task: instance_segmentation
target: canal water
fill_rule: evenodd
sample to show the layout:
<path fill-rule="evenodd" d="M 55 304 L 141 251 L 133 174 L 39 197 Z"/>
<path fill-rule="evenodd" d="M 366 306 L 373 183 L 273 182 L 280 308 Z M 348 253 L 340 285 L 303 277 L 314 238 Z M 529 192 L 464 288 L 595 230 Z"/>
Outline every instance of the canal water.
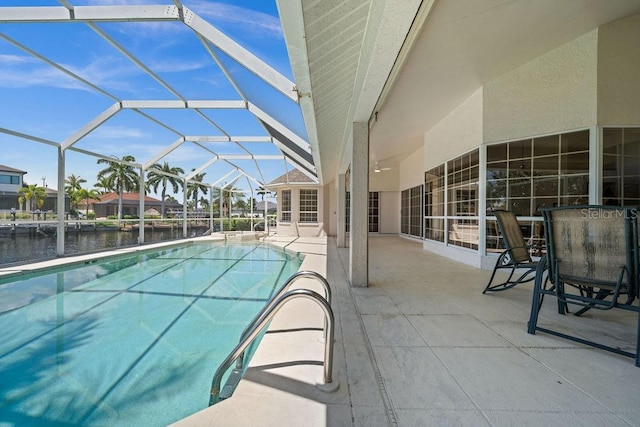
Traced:
<path fill-rule="evenodd" d="M 38 235 L 32 236 L 19 234 L 14 236 L 0 236 L 0 268 L 27 261 L 32 262 L 56 258 L 56 250 L 57 240 L 56 236 L 48 236 Z M 94 231 L 67 233 L 65 239 L 65 256 L 95 252 L 110 249 L 137 245 L 138 232 L 107 231 L 100 230 Z M 183 235 L 182 229 L 166 229 L 153 231 L 145 230 L 145 244 L 182 239 Z M 206 228 L 189 228 L 187 237 L 193 237 L 202 235 Z"/>

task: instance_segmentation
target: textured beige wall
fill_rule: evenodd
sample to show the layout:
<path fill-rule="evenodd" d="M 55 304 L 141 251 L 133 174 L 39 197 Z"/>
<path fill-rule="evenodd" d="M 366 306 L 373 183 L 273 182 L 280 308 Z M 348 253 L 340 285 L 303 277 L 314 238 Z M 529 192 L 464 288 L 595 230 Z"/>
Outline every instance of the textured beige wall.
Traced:
<path fill-rule="evenodd" d="M 424 171 L 428 170 L 481 145 L 483 141 L 482 135 L 483 115 L 482 117 L 483 90 L 479 89 L 468 98 L 428 132 L 424 136 L 425 143 L 424 156 Z"/>
<path fill-rule="evenodd" d="M 598 124 L 606 126 L 611 125 L 636 126 L 640 124 L 640 14 L 628 18 L 610 23 L 600 27 L 598 34 L 598 88 Z"/>
<path fill-rule="evenodd" d="M 400 232 L 400 192 L 396 191 L 382 191 L 379 195 L 379 203 L 380 207 L 379 214 L 379 233 L 386 234 L 390 233 L 397 234 Z"/>
<path fill-rule="evenodd" d="M 484 142 L 494 142 L 582 128 L 595 124 L 597 116 L 597 53 L 598 31 L 594 30 L 560 47 L 549 52 L 485 85 L 484 90 Z"/>
<path fill-rule="evenodd" d="M 399 173 L 399 190 L 404 190 L 424 183 L 424 147 L 420 147 L 420 148 L 400 162 Z"/>
<path fill-rule="evenodd" d="M 398 164 L 381 163 L 380 167 L 391 167 L 391 170 L 386 170 L 376 173 L 371 171 L 369 175 L 369 187 L 370 191 L 395 191 L 398 189 L 399 179 L 399 169 Z"/>
<path fill-rule="evenodd" d="M 337 232 L 337 180 L 336 180 L 323 186 L 323 192 L 324 205 L 325 232 L 331 236 L 336 236 Z"/>

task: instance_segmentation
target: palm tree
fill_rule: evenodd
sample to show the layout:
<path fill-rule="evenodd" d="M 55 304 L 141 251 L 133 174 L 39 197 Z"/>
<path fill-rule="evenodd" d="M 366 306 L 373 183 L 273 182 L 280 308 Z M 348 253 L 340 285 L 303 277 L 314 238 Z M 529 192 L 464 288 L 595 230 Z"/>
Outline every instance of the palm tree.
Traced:
<path fill-rule="evenodd" d="M 257 188 L 256 194 L 260 196 L 261 196 L 261 200 L 264 201 L 265 196 L 267 196 L 271 194 L 271 191 L 267 190 L 265 187 L 261 186 Z"/>
<path fill-rule="evenodd" d="M 46 191 L 44 187 L 38 187 L 37 184 L 30 184 L 17 190 L 17 192 L 23 194 L 18 198 L 29 203 L 30 210 L 34 210 L 34 202 L 38 209 L 42 207 L 47 196 Z"/>
<path fill-rule="evenodd" d="M 104 177 L 100 178 L 96 182 L 93 187 L 98 190 L 98 192 L 102 195 L 116 190 L 112 187 L 112 186 L 108 178 Z"/>
<path fill-rule="evenodd" d="M 202 182 L 206 173 L 197 174 L 193 177 L 193 181 L 188 182 L 187 187 L 187 198 L 190 198 L 194 200 L 194 210 L 198 210 L 198 200 L 200 196 L 200 191 L 204 195 L 208 194 L 208 187 L 204 184 Z"/>
<path fill-rule="evenodd" d="M 148 174 L 148 179 L 146 184 L 148 190 L 153 189 L 153 191 L 157 193 L 159 185 L 161 188 L 161 217 L 164 218 L 165 208 L 165 199 L 167 187 L 171 185 L 173 191 L 175 194 L 184 183 L 176 177 L 163 174 L 166 173 L 176 175 L 184 174 L 184 170 L 179 167 L 170 167 L 166 160 L 163 165 L 157 163 L 152 166 Z"/>
<path fill-rule="evenodd" d="M 72 210 L 77 210 L 78 201 L 82 199 L 78 195 L 78 191 L 82 189 L 82 184 L 87 182 L 86 180 L 78 176 L 71 174 L 65 180 L 65 191 L 69 196 Z"/>
<path fill-rule="evenodd" d="M 116 190 L 119 198 L 118 205 L 118 219 L 122 219 L 122 204 L 124 192 L 134 192 L 139 191 L 139 177 L 133 166 L 128 165 L 120 162 L 135 162 L 135 156 L 127 155 L 120 159 L 116 160 L 98 159 L 97 164 L 108 164 L 106 168 L 98 172 L 97 180 L 106 178 L 110 187 Z"/>
<path fill-rule="evenodd" d="M 225 206 L 230 210 L 231 210 L 234 204 L 243 209 L 246 209 L 246 204 L 244 200 L 245 195 L 243 191 L 235 187 L 231 187 L 233 188 L 222 190 L 224 191 L 223 204 Z"/>
<path fill-rule="evenodd" d="M 76 194 L 78 198 L 78 200 L 84 200 L 85 202 L 85 214 L 88 219 L 89 202 L 89 199 L 97 199 L 100 197 L 100 193 L 97 190 L 93 189 L 88 190 L 88 189 L 81 188 Z"/>

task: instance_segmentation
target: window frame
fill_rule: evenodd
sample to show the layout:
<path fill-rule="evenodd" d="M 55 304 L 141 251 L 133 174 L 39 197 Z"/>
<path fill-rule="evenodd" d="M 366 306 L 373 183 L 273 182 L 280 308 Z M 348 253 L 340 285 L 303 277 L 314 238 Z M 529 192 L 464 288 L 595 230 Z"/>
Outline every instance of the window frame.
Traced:
<path fill-rule="evenodd" d="M 299 189 L 299 223 L 318 223 L 318 189 Z"/>
<path fill-rule="evenodd" d="M 291 189 L 285 189 L 287 190 L 282 190 L 280 194 L 282 199 L 280 214 L 280 222 L 291 222 L 292 218 L 291 217 L 291 210 L 292 202 L 291 197 L 292 193 Z"/>

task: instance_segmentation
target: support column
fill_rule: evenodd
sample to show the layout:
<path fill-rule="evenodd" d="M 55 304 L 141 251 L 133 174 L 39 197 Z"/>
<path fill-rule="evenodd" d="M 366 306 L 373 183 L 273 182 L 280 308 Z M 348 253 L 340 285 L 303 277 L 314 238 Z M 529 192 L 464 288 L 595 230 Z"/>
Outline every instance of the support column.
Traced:
<path fill-rule="evenodd" d="M 337 247 L 343 248 L 346 247 L 346 179 L 345 174 L 339 174 L 337 181 L 337 214 L 336 222 L 337 226 Z"/>
<path fill-rule="evenodd" d="M 57 239 L 56 250 L 57 256 L 64 257 L 65 223 L 65 190 L 64 192 L 65 184 L 65 151 L 60 147 L 58 148 L 57 171 L 57 217 L 58 221 L 57 226 Z"/>
<path fill-rule="evenodd" d="M 188 180 L 184 179 L 184 185 L 183 190 L 184 188 L 183 197 L 183 238 L 187 238 L 187 200 L 188 184 Z"/>
<path fill-rule="evenodd" d="M 368 123 L 353 123 L 353 143 L 351 161 L 350 184 L 350 223 L 349 246 L 349 257 L 350 265 L 349 270 L 351 287 L 368 287 L 368 281 L 368 177 L 369 150 L 368 131 Z"/>
<path fill-rule="evenodd" d="M 214 222 L 213 213 L 214 187 L 210 185 L 210 190 L 209 197 L 210 195 L 209 206 L 210 215 L 209 226 L 210 234 L 214 234 Z"/>
<path fill-rule="evenodd" d="M 223 191 L 222 187 L 220 187 L 219 192 L 219 206 L 220 226 L 220 232 L 224 231 L 224 226 L 223 221 L 224 223 L 223 206 L 224 203 L 223 198 Z"/>
<path fill-rule="evenodd" d="M 145 172 L 143 168 L 140 169 L 139 184 L 139 229 L 138 244 L 140 245 L 144 243 L 144 235 L 145 217 L 144 219 L 145 197 L 146 194 L 145 189 Z"/>

